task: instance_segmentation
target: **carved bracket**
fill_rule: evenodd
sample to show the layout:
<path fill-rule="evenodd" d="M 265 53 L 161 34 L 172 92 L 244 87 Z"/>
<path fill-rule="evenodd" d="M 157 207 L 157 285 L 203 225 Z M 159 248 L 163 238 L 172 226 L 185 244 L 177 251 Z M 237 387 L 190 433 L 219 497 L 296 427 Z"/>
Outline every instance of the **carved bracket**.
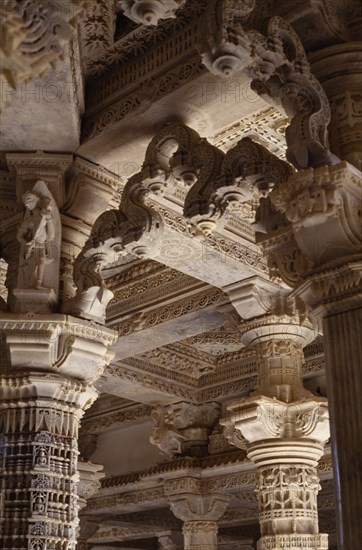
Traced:
<path fill-rule="evenodd" d="M 257 194 L 264 194 L 274 186 L 286 181 L 293 173 L 291 166 L 271 153 L 264 147 L 246 137 L 240 140 L 235 147 L 229 150 L 223 159 L 219 173 L 214 172 L 212 181 L 206 181 L 202 187 L 198 189 L 195 184 L 191 189 L 186 197 L 184 211 L 186 217 L 206 234 L 210 233 L 216 226 L 224 215 L 229 203 L 234 202 L 244 202 L 250 200 Z"/>
<path fill-rule="evenodd" d="M 207 403 L 200 405 L 195 405 L 185 402 L 170 405 L 166 408 L 160 406 L 154 409 L 151 415 L 155 423 L 152 436 L 149 441 L 159 447 L 161 451 L 172 458 L 177 454 L 193 456 L 202 456 L 207 453 L 208 438 L 220 415 L 220 404 L 213 402 Z"/>
<path fill-rule="evenodd" d="M 200 34 L 209 38 L 200 41 L 199 49 L 205 66 L 216 76 L 231 76 L 244 68 L 252 80 L 252 89 L 262 97 L 284 108 L 291 121 L 286 131 L 287 151 L 287 158 L 297 169 L 334 164 L 339 161 L 329 150 L 327 127 L 330 121 L 330 109 L 327 97 L 321 85 L 312 73 L 301 41 L 289 23 L 280 17 L 270 18 L 265 35 L 257 30 L 246 30 L 241 24 L 242 19 L 254 8 L 254 1 L 247 2 L 239 11 L 231 0 L 216 3 L 214 10 L 210 10 L 209 20 L 202 22 Z"/>

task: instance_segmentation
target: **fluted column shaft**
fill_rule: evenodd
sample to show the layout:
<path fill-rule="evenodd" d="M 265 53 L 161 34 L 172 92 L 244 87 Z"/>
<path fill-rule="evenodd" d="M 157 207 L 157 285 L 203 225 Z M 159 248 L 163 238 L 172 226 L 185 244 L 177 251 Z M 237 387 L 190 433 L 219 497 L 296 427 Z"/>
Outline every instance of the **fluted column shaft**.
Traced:
<path fill-rule="evenodd" d="M 336 496 L 337 516 L 340 522 L 339 529 L 339 548 L 345 550 L 355 547 L 356 541 L 361 540 L 362 496 L 362 416 L 361 412 L 362 390 L 362 307 L 326 316 L 323 322 L 326 369 L 331 422 L 331 435 L 334 475 L 336 486 Z"/>

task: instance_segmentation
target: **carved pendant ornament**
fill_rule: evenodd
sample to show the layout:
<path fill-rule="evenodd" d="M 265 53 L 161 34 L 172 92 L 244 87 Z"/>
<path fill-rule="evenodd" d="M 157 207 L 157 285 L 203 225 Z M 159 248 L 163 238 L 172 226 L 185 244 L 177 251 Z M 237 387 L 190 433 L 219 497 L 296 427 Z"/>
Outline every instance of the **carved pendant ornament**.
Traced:
<path fill-rule="evenodd" d="M 182 8 L 186 1 L 187 0 L 118 0 L 117 3 L 127 17 L 136 23 L 148 26 L 157 25 L 160 20 L 165 19 L 174 18 L 178 9 Z"/>

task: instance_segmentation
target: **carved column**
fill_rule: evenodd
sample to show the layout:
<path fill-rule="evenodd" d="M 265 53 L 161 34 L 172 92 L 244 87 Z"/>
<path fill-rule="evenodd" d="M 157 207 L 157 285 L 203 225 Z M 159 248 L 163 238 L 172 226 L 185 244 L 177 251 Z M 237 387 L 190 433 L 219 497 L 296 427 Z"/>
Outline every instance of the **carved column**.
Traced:
<path fill-rule="evenodd" d="M 255 349 L 258 369 L 259 389 L 250 396 L 228 405 L 230 416 L 220 422 L 225 426 L 225 435 L 231 443 L 241 448 L 246 448 L 248 457 L 256 464 L 259 473 L 256 490 L 258 495 L 261 538 L 258 544 L 258 550 L 284 549 L 301 550 L 306 547 L 320 550 L 328 548 L 328 537 L 318 533 L 317 495 L 320 488 L 317 472 L 317 464 L 323 453 L 324 444 L 329 438 L 328 412 L 326 399 L 314 396 L 303 387 L 301 368 L 303 361 L 303 347 L 314 338 L 314 332 L 307 318 L 296 309 L 296 304 L 288 301 L 288 297 L 281 294 L 274 297 L 272 311 L 261 317 L 244 322 L 241 328 L 243 341 Z M 262 301 L 267 302 L 265 295 Z M 273 301 L 269 296 L 269 303 Z"/>
<path fill-rule="evenodd" d="M 362 99 L 360 70 L 362 58 L 362 46 L 360 42 L 351 42 L 331 46 L 313 53 L 309 57 L 313 72 L 322 84 L 330 103 L 331 113 L 331 121 L 329 127 L 331 150 L 340 158 L 346 160 L 361 170 L 362 164 L 361 152 L 362 146 Z"/>
<path fill-rule="evenodd" d="M 359 519 L 362 515 L 361 489 L 362 482 L 360 453 L 356 450 L 362 447 L 361 397 L 362 393 L 361 360 L 362 278 L 362 225 L 361 221 L 362 203 L 362 174 L 353 166 L 344 161 L 334 166 L 299 172 L 288 183 L 273 191 L 270 197 L 277 209 L 285 214 L 291 225 L 295 242 L 304 261 L 305 268 L 293 293 L 307 303 L 313 316 L 320 322 L 323 329 L 328 393 L 331 415 L 332 444 L 337 508 L 337 523 L 339 534 L 339 547 L 344 550 L 354 547 L 361 536 L 361 524 Z M 278 255 L 284 254 L 282 248 Z"/>
<path fill-rule="evenodd" d="M 1 485 L 3 498 L 2 505 L 2 524 L 3 549 L 26 548 L 33 550 L 68 549 L 75 548 L 78 519 L 78 505 L 77 486 L 79 478 L 77 467 L 78 450 L 77 445 L 79 422 L 84 412 L 98 396 L 91 383 L 98 377 L 111 356 L 106 350 L 114 338 L 113 332 L 105 328 L 90 326 L 87 322 L 58 314 L 48 315 L 24 315 L 2 313 L 0 320 L 2 344 L 7 347 L 9 362 L 1 365 L 0 391 L 1 411 L 0 421 L 2 435 L 1 448 L 2 456 Z"/>
<path fill-rule="evenodd" d="M 184 550 L 217 550 L 217 532 L 218 530 L 217 521 L 224 513 L 228 504 L 228 497 L 225 495 L 202 492 L 202 485 L 200 480 L 190 477 L 173 480 L 165 481 L 165 493 L 171 505 L 171 509 L 175 516 L 184 522 L 183 528 L 184 546 Z"/>
<path fill-rule="evenodd" d="M 93 322 L 60 313 L 66 292 L 62 280 L 62 264 L 75 258 L 73 249 L 83 246 L 96 211 L 85 212 L 85 202 L 80 198 L 85 189 L 90 198 L 89 187 L 109 200 L 113 190 L 106 187 L 114 180 L 110 178 L 96 182 L 97 170 L 93 174 L 91 181 L 74 177 L 71 186 L 67 186 L 72 155 L 39 154 L 8 154 L 9 177 L 16 181 L 16 201 L 13 195 L 13 213 L 2 228 L 1 237 L 2 252 L 9 265 L 6 283 L 8 290 L 7 302 L 0 317 L 0 340 L 3 353 L 0 368 L 0 425 L 2 436 L 1 447 L 1 494 L 2 549 L 69 550 L 75 548 L 78 522 L 78 509 L 84 497 L 86 466 L 81 467 L 81 494 L 76 494 L 79 480 L 78 461 L 78 429 L 83 413 L 98 396 L 93 384 L 103 372 L 104 367 L 114 355 L 109 349 L 115 338 L 115 333 L 97 322 L 103 319 L 95 316 Z M 98 466 L 88 465 L 88 477 L 92 473 L 97 477 Z M 84 232 L 76 231 L 83 225 Z"/>

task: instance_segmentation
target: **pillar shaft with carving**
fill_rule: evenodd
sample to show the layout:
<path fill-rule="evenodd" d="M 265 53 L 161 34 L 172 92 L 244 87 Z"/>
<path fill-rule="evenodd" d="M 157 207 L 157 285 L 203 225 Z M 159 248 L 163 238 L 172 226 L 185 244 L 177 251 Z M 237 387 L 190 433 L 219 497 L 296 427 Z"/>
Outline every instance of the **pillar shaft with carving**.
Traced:
<path fill-rule="evenodd" d="M 78 455 L 77 439 L 80 420 L 84 412 L 98 396 L 91 383 L 99 376 L 110 357 L 107 348 L 114 338 L 113 332 L 100 327 L 90 326 L 87 322 L 59 314 L 47 315 L 24 315 L 3 313 L 0 320 L 2 344 L 7 347 L 9 362 L 3 365 L 0 380 L 1 415 L 0 419 L 2 436 L 1 445 L 2 533 L 2 545 L 4 549 L 54 550 L 75 548 L 78 519 L 78 502 L 77 487 L 79 476 L 77 467 Z"/>
<path fill-rule="evenodd" d="M 49 375 L 46 381 L 42 375 L 30 374 L 19 377 L 6 377 L 1 380 L 2 467 L 3 517 L 3 548 L 9 549 L 18 548 L 40 549 L 59 548 L 66 544 L 68 549 L 75 548 L 78 504 L 77 487 L 78 478 L 77 467 L 77 440 L 79 421 L 85 407 L 95 399 L 95 392 L 84 384 L 55 375 Z"/>
<path fill-rule="evenodd" d="M 317 496 L 320 487 L 317 472 L 318 460 L 322 457 L 324 445 L 329 436 L 328 412 L 326 399 L 314 396 L 303 387 L 301 368 L 303 360 L 303 347 L 312 340 L 315 334 L 307 318 L 286 295 L 280 294 L 269 298 L 269 304 L 275 303 L 267 314 L 244 322 L 241 326 L 243 342 L 255 348 L 258 371 L 259 389 L 250 396 L 228 405 L 230 416 L 221 422 L 225 427 L 225 436 L 235 445 L 247 449 L 248 458 L 254 462 L 258 470 L 256 489 L 258 497 L 261 538 L 258 544 L 258 550 L 290 549 L 301 550 L 306 547 L 320 550 L 328 548 L 328 535 L 319 534 L 318 523 Z M 239 295 L 239 305 L 243 295 L 247 301 L 250 295 L 240 290 Z"/>
<path fill-rule="evenodd" d="M 361 536 L 361 525 L 359 519 L 362 514 L 360 491 L 362 484 L 361 465 L 357 450 L 362 445 L 361 412 L 362 381 L 361 374 L 361 344 L 362 264 L 361 260 L 362 240 L 362 174 L 353 166 L 344 161 L 334 166 L 305 170 L 292 177 L 289 182 L 272 191 L 271 199 L 278 210 L 285 214 L 290 223 L 299 253 L 305 260 L 305 270 L 292 293 L 307 304 L 311 313 L 323 328 L 327 384 L 331 413 L 332 451 L 336 483 L 337 521 L 340 549 L 349 550 Z M 278 253 L 281 258 L 284 253 L 283 247 Z"/>

